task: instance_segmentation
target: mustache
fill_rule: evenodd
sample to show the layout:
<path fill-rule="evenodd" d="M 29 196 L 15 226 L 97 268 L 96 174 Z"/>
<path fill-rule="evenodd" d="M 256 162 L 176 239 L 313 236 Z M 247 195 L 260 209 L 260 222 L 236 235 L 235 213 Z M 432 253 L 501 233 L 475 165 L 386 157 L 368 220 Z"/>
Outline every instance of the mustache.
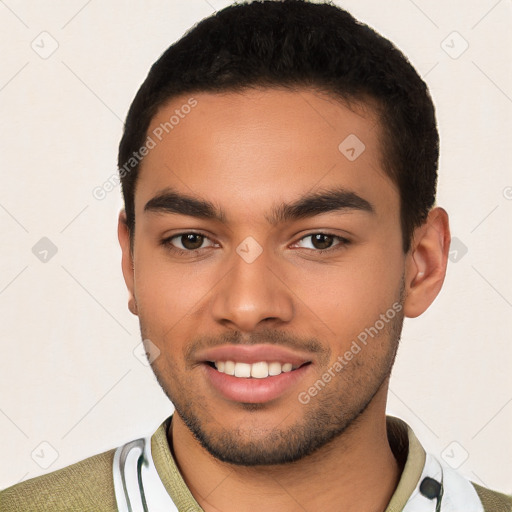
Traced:
<path fill-rule="evenodd" d="M 205 335 L 200 337 L 184 347 L 184 354 L 185 360 L 192 360 L 196 352 L 206 349 L 228 344 L 239 345 L 243 344 L 248 345 L 265 344 L 285 346 L 295 350 L 299 350 L 322 355 L 328 360 L 330 356 L 331 350 L 320 342 L 317 338 L 311 337 L 301 337 L 284 332 L 271 329 L 262 329 L 248 334 L 244 334 L 240 331 L 232 331 L 226 332 L 217 336 L 211 336 Z"/>

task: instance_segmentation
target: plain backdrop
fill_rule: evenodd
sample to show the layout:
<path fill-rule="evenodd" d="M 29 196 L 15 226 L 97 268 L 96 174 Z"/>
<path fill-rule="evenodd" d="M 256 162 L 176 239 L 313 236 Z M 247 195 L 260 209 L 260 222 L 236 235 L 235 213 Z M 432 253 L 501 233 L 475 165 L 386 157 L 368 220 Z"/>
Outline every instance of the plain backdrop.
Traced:
<path fill-rule="evenodd" d="M 195 23 L 230 2 L 211 0 L 163 0 L 137 1 L 62 0 L 49 2 L 7 0 L 0 2 L 0 109 L 1 172 L 0 187 L 0 340 L 0 488 L 54 470 L 152 432 L 173 409 L 137 350 L 140 340 L 138 320 L 128 312 L 116 233 L 117 214 L 122 205 L 119 186 L 98 201 L 92 192 L 115 174 L 117 148 L 128 106 L 152 64 L 164 50 Z M 512 494 L 512 272 L 512 157 L 510 137 L 512 125 L 512 2 L 508 0 L 393 0 L 343 0 L 337 2 L 399 46 L 429 85 L 437 109 L 441 143 L 438 203 L 449 211 L 454 240 L 444 289 L 429 310 L 420 318 L 406 322 L 390 386 L 388 412 L 410 423 L 425 448 L 477 483 Z"/>

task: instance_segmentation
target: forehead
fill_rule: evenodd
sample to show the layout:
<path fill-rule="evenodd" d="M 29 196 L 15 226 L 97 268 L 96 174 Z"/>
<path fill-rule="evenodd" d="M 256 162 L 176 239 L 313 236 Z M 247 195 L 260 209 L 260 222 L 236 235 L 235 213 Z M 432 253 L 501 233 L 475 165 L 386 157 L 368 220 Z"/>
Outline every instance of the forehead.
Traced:
<path fill-rule="evenodd" d="M 394 210 L 398 205 L 398 191 L 383 169 L 380 136 L 380 126 L 376 112 L 368 103 L 346 104 L 323 93 L 307 89 L 293 91 L 273 88 L 221 93 L 199 93 L 176 97 L 160 108 L 150 124 L 147 134 L 152 140 L 152 148 L 144 158 L 140 166 L 136 196 L 136 211 L 140 211 L 146 202 L 166 187 L 172 187 L 186 193 L 229 203 L 234 206 L 270 204 L 269 197 L 295 198 L 318 187 L 342 186 L 363 196 L 379 195 L 386 200 L 382 207 Z"/>

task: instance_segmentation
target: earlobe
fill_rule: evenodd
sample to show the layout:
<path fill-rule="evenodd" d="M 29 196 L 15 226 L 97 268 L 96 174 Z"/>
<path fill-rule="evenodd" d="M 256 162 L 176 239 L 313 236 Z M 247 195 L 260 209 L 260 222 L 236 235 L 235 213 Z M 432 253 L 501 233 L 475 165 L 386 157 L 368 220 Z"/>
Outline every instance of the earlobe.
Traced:
<path fill-rule="evenodd" d="M 440 291 L 445 277 L 450 241 L 448 214 L 444 209 L 437 207 L 430 211 L 425 223 L 415 230 L 410 251 L 406 259 L 406 298 L 404 304 L 404 310 L 405 316 L 412 318 L 419 316 L 430 306 Z"/>
<path fill-rule="evenodd" d="M 137 304 L 135 298 L 134 299 L 133 295 L 130 295 L 128 303 L 128 308 L 131 313 L 137 316 L 138 314 Z"/>
<path fill-rule="evenodd" d="M 121 210 L 118 220 L 118 237 L 122 252 L 122 269 L 123 275 L 129 296 L 128 304 L 128 308 L 133 315 L 138 315 L 138 310 L 135 298 L 134 285 L 134 263 L 130 240 L 130 232 L 126 220 L 126 214 L 124 210 Z"/>

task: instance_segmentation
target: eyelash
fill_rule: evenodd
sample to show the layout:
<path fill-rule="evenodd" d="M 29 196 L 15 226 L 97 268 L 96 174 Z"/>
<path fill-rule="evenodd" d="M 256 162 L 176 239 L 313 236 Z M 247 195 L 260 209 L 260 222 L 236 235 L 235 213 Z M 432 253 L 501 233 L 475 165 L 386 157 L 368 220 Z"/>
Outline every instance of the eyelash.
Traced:
<path fill-rule="evenodd" d="M 315 249 L 305 248 L 309 251 L 312 251 L 316 254 L 322 254 L 343 249 L 351 243 L 349 239 L 327 232 L 320 231 L 306 234 L 298 240 L 298 242 L 318 234 L 326 235 L 338 240 L 339 243 L 327 249 Z M 172 252 L 179 255 L 183 254 L 190 255 L 194 255 L 200 252 L 203 248 L 192 250 L 185 250 L 175 247 L 171 242 L 174 238 L 179 238 L 185 235 L 194 234 L 202 236 L 206 239 L 210 240 L 208 236 L 200 232 L 192 231 L 188 231 L 186 232 L 178 233 L 161 241 L 162 245 Z"/>

